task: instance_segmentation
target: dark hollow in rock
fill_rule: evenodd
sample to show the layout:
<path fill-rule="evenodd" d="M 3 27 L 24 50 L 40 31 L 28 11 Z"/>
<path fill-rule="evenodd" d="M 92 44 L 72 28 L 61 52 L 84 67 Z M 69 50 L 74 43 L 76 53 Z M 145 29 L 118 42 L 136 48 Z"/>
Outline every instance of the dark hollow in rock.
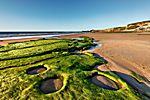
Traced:
<path fill-rule="evenodd" d="M 110 79 L 104 76 L 96 75 L 98 76 L 94 76 L 92 79 L 92 82 L 96 85 L 102 88 L 110 90 L 118 90 L 119 88 L 118 84 Z"/>
<path fill-rule="evenodd" d="M 47 79 L 43 81 L 42 82 L 40 85 L 40 87 L 39 87 L 41 91 L 45 94 L 52 93 L 57 91 L 61 89 L 63 85 L 63 83 L 60 79 L 56 78 L 54 79 Z"/>
<path fill-rule="evenodd" d="M 108 63 L 104 58 L 99 55 L 95 53 L 92 53 L 94 56 L 100 58 L 102 61 L 103 59 L 103 61 L 106 65 Z"/>
<path fill-rule="evenodd" d="M 78 53 L 77 56 L 86 56 L 86 55 L 82 53 Z"/>
<path fill-rule="evenodd" d="M 27 69 L 27 74 L 37 74 L 47 70 L 47 68 L 42 65 L 38 65 L 40 66 L 34 67 Z"/>
<path fill-rule="evenodd" d="M 99 74 L 96 72 L 92 72 L 85 78 L 87 79 L 91 78 L 90 79 L 95 76 Z M 84 69 L 84 71 L 85 71 L 85 70 Z M 87 70 L 86 69 L 86 71 L 87 71 Z"/>

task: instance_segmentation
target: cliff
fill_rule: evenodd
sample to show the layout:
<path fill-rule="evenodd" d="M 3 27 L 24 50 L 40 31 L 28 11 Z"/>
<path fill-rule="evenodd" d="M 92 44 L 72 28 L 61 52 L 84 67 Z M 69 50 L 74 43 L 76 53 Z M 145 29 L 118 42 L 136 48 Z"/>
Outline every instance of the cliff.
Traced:
<path fill-rule="evenodd" d="M 110 28 L 102 30 L 90 30 L 93 32 L 150 32 L 150 20 L 146 21 L 139 22 L 133 23 L 132 23 L 125 26 Z"/>

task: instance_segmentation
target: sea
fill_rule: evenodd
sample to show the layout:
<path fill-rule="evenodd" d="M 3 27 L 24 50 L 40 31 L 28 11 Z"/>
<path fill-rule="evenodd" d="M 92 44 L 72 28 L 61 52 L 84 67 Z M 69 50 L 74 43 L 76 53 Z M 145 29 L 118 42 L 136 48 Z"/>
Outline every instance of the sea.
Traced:
<path fill-rule="evenodd" d="M 83 33 L 81 34 L 86 33 L 88 32 L 78 31 L 74 31 L 72 32 L 0 32 L 0 40 L 4 40 L 17 39 L 33 38 L 48 38 L 58 36 L 67 35 L 74 34 L 78 34 Z"/>

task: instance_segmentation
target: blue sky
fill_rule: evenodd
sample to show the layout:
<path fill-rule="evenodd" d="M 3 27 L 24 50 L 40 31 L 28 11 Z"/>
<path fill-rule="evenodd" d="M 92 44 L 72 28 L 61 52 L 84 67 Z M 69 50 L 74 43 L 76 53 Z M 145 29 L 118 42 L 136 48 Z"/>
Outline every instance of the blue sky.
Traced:
<path fill-rule="evenodd" d="M 0 0 L 0 31 L 11 31 L 16 30 L 20 31 L 21 30 L 25 31 L 32 30 L 37 30 L 41 31 L 43 30 L 58 31 L 83 30 L 100 29 L 112 27 L 116 26 L 125 25 L 132 22 L 147 20 L 150 20 L 150 0 Z"/>

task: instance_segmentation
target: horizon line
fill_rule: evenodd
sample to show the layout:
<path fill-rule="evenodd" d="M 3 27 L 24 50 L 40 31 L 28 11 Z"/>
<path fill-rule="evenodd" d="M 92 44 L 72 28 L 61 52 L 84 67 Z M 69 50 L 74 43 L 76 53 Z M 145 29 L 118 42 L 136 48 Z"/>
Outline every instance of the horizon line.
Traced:
<path fill-rule="evenodd" d="M 0 30 L 0 32 L 83 32 L 85 30 Z M 85 31 L 89 31 L 91 30 L 87 30 Z"/>

